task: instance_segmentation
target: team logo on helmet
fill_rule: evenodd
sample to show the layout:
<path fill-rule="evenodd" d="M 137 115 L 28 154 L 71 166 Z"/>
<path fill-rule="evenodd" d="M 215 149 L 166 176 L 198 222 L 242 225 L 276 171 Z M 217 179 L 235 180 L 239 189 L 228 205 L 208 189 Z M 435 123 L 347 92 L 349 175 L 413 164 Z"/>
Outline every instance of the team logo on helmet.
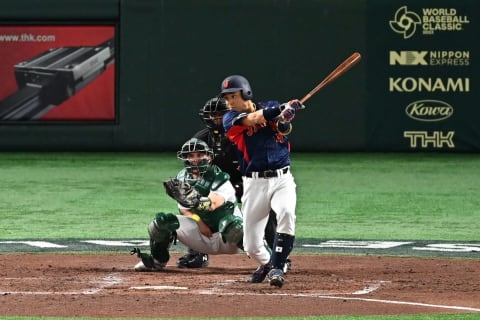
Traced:
<path fill-rule="evenodd" d="M 229 86 L 229 79 L 226 79 L 224 82 L 224 88 L 228 88 Z"/>

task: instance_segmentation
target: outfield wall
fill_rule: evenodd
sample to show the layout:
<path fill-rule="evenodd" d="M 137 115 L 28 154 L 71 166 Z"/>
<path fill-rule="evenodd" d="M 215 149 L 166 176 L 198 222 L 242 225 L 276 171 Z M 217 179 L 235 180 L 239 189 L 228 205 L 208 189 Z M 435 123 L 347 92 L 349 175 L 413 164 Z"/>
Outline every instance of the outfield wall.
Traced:
<path fill-rule="evenodd" d="M 298 114 L 291 137 L 293 151 L 422 151 L 475 152 L 480 150 L 479 108 L 476 103 L 480 94 L 477 78 L 479 73 L 477 36 L 479 16 L 478 5 L 472 0 L 425 1 L 341 0 L 203 0 L 1 0 L 0 7 L 0 29 L 51 26 L 54 32 L 62 25 L 115 26 L 114 61 L 108 69 L 62 104 L 51 107 L 57 118 L 50 116 L 18 120 L 6 117 L 0 121 L 0 150 L 174 151 L 202 125 L 197 113 L 205 101 L 219 93 L 221 80 L 231 74 L 243 74 L 250 80 L 256 100 L 273 99 L 283 101 L 302 97 L 352 52 L 360 52 L 363 58 L 357 66 L 306 102 L 308 109 Z M 4 83 L 16 85 L 12 67 L 7 63 L 0 71 Z M 27 44 L 2 41 L 0 32 L 0 48 L 13 53 L 19 45 L 28 52 Z M 16 92 L 0 90 L 0 112 L 13 104 L 5 98 Z M 83 45 L 76 35 L 50 45 Z M 115 92 L 108 93 L 100 79 L 110 77 Z M 99 113 L 106 95 L 106 101 L 113 101 L 110 113 Z M 79 106 L 63 112 L 74 99 Z M 29 109 L 31 103 L 20 101 L 16 102 Z M 75 115 L 83 107 L 88 115 Z"/>

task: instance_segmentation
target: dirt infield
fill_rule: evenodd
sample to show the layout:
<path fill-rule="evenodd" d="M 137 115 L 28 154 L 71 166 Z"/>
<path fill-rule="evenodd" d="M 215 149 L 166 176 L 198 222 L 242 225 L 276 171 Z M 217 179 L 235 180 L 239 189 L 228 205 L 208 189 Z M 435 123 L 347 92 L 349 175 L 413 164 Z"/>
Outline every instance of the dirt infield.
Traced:
<path fill-rule="evenodd" d="M 440 258 L 416 258 L 359 256 L 301 255 L 293 256 L 293 267 L 283 288 L 270 287 L 267 282 L 259 284 L 249 284 L 246 280 L 256 265 L 243 255 L 223 256 L 211 256 L 209 268 L 190 270 L 174 268 L 174 262 L 179 254 L 173 254 L 170 264 L 165 271 L 153 273 L 135 273 L 132 268 L 138 260 L 133 256 L 117 254 L 88 255 L 70 254 L 1 254 L 0 259 L 0 314 L 7 316 L 106 317 L 116 318 L 123 317 L 239 317 L 349 315 L 444 313 L 480 313 L 480 260 Z"/>

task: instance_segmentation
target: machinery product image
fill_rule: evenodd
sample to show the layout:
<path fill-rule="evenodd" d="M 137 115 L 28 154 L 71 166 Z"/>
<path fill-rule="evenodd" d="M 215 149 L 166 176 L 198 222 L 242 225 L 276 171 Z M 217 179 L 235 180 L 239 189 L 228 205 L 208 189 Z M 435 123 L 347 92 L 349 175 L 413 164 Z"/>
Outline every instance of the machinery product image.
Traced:
<path fill-rule="evenodd" d="M 114 62 L 114 38 L 95 46 L 87 46 L 52 48 L 27 60 L 19 62 L 13 66 L 17 85 L 18 91 L 0 101 L 0 120 L 36 120 L 56 106 L 67 100 L 94 80 L 106 70 L 108 66 Z"/>

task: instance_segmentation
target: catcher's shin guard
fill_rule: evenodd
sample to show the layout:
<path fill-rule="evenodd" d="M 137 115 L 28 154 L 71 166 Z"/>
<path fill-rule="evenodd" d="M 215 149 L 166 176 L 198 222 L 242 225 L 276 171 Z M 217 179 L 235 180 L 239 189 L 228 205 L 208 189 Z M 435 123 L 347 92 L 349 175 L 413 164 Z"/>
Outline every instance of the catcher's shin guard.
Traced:
<path fill-rule="evenodd" d="M 179 227 L 179 223 L 178 219 L 174 214 L 168 213 L 157 213 L 154 219 L 149 225 L 148 230 L 150 237 L 150 244 L 151 254 L 154 259 L 161 264 L 166 265 L 170 257 L 169 253 L 169 249 L 176 236 L 175 230 Z"/>
<path fill-rule="evenodd" d="M 178 219 L 175 214 L 169 213 L 165 213 L 161 212 L 157 213 L 155 217 L 148 227 L 148 231 L 151 239 L 155 240 L 157 244 L 163 244 L 168 245 L 171 241 L 172 236 L 176 229 L 178 229 L 180 225 Z"/>
<path fill-rule="evenodd" d="M 231 215 L 227 215 L 219 221 L 219 231 L 221 234 L 223 241 L 235 245 L 243 250 L 243 222 L 241 218 L 237 216 Z"/>

